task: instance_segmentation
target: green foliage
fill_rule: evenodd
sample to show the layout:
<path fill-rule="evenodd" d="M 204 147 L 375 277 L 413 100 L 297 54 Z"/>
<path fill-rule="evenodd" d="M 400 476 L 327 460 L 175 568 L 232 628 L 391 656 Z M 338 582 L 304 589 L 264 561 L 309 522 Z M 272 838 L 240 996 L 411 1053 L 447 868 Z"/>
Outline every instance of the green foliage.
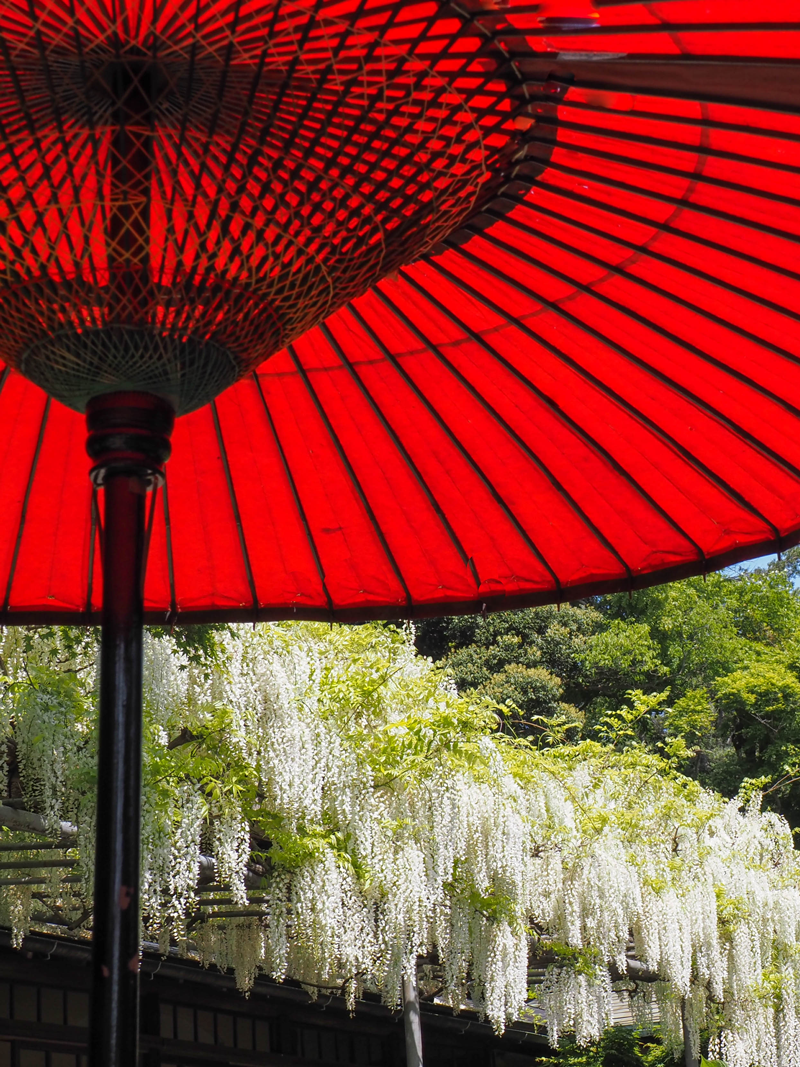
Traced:
<path fill-rule="evenodd" d="M 758 662 L 717 679 L 714 690 L 717 705 L 722 713 L 724 724 L 730 732 L 738 751 L 754 766 L 773 767 L 787 745 L 800 740 L 800 679 L 790 670 L 778 662 Z"/>
<path fill-rule="evenodd" d="M 202 672 L 207 678 L 214 669 L 221 669 L 224 665 L 224 646 L 220 640 L 222 635 L 232 632 L 228 624 L 190 624 L 169 628 L 154 626 L 148 628 L 150 633 L 157 638 L 170 637 L 183 658 L 181 669 L 195 668 Z"/>
<path fill-rule="evenodd" d="M 547 607 L 491 615 L 486 618 L 471 616 L 426 620 L 417 624 L 416 643 L 418 650 L 441 664 L 454 680 L 459 691 L 490 699 L 499 705 L 513 705 L 519 732 L 542 732 L 542 725 L 530 727 L 538 718 L 561 718 L 570 723 L 580 722 L 583 716 L 575 706 L 575 695 L 581 693 L 581 678 L 588 639 L 604 624 L 601 615 L 590 605 Z"/>
<path fill-rule="evenodd" d="M 657 1028 L 654 1032 L 637 1031 L 627 1028 L 617 1028 L 607 1031 L 600 1040 L 584 1047 L 565 1042 L 558 1054 L 538 1061 L 541 1067 L 675 1067 L 675 1060 L 671 1052 L 667 1052 L 660 1041 Z"/>
<path fill-rule="evenodd" d="M 800 636 L 800 596 L 784 574 L 776 571 L 710 574 L 706 580 L 694 579 L 635 593 L 631 599 L 619 595 L 608 598 L 608 615 L 632 621 L 646 622 L 661 651 L 661 659 L 669 669 L 669 682 L 679 696 L 691 688 L 710 687 L 717 678 L 759 659 L 790 656 Z"/>
<path fill-rule="evenodd" d="M 549 745 L 588 738 L 607 739 L 615 724 L 609 720 L 630 706 L 629 693 L 652 694 L 653 704 L 626 724 L 627 737 L 680 760 L 683 771 L 729 796 L 737 796 L 745 780 L 764 791 L 768 804 L 800 825 L 800 593 L 793 583 L 800 572 L 800 549 L 766 570 L 725 572 L 631 593 L 612 595 L 566 607 L 511 612 L 488 618 L 426 620 L 417 626 L 417 647 L 442 665 L 460 690 L 491 699 L 498 707 L 504 729 Z"/>
<path fill-rule="evenodd" d="M 668 696 L 666 692 L 658 694 L 646 694 L 639 690 L 631 690 L 625 694 L 627 703 L 601 716 L 594 732 L 598 739 L 615 748 L 627 748 L 639 745 L 642 737 L 651 737 L 658 732 L 656 724 L 663 712 L 663 706 Z"/>
<path fill-rule="evenodd" d="M 499 705 L 507 705 L 509 709 L 508 715 L 523 734 L 537 716 L 547 719 L 563 715 L 566 719 L 577 722 L 580 718 L 577 710 L 562 701 L 563 683 L 558 677 L 545 668 L 537 666 L 529 667 L 514 663 L 509 663 L 479 687 L 481 696 Z"/>
<path fill-rule="evenodd" d="M 665 710 L 664 721 L 664 728 L 668 737 L 675 738 L 682 737 L 690 748 L 701 745 L 711 738 L 717 721 L 717 711 L 706 688 L 688 689 L 684 695 L 673 701 L 670 707 Z"/>
<path fill-rule="evenodd" d="M 621 691 L 627 689 L 649 690 L 657 687 L 669 673 L 667 666 L 661 662 L 659 647 L 652 637 L 648 623 L 612 619 L 604 630 L 592 636 L 587 642 L 583 663 L 584 685 L 601 695 L 614 697 Z"/>

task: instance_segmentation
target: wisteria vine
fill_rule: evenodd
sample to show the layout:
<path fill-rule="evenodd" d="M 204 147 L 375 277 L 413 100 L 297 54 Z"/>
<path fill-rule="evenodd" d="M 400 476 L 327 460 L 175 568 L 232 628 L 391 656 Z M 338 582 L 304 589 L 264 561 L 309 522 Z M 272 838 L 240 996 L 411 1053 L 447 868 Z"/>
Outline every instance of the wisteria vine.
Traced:
<path fill-rule="evenodd" d="M 788 1067 L 800 1063 L 800 866 L 786 822 L 751 803 L 728 802 L 676 773 L 671 762 L 625 742 L 538 748 L 500 733 L 493 708 L 458 696 L 445 677 L 415 653 L 410 634 L 391 628 L 274 624 L 213 634 L 208 655 L 196 656 L 167 634 L 148 637 L 145 676 L 145 797 L 143 821 L 143 936 L 235 973 L 244 992 L 260 973 L 343 990 L 352 1003 L 367 988 L 397 1006 L 403 977 L 425 959 L 436 969 L 439 999 L 455 1007 L 474 1006 L 499 1029 L 525 1012 L 539 1013 L 554 1044 L 565 1030 L 588 1043 L 609 1024 L 612 990 L 627 989 L 642 1016 L 657 1002 L 665 1040 L 676 1052 L 709 1032 L 712 1052 L 732 1067 Z M 79 932 L 90 926 L 96 735 L 96 650 L 93 635 L 57 629 L 46 631 L 7 630 L 2 636 L 3 694 L 0 704 L 4 781 L 20 803 L 41 816 L 49 836 L 62 836 L 65 821 L 76 825 L 75 837 L 37 855 L 62 858 L 67 866 L 26 870 L 22 884 L 0 887 L 0 918 L 19 944 L 32 924 L 57 923 Z M 531 990 L 530 967 L 547 964 L 546 980 Z M 6 828 L 1 838 L 21 842 L 21 833 Z"/>

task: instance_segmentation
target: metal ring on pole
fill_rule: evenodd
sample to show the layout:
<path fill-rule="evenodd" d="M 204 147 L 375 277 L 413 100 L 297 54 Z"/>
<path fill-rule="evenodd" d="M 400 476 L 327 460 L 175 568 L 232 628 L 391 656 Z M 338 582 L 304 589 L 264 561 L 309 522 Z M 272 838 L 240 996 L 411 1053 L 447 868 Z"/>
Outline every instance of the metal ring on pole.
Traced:
<path fill-rule="evenodd" d="M 152 394 L 136 392 L 118 392 L 99 395 L 88 402 L 86 414 L 88 434 L 86 447 L 88 454 L 95 463 L 89 474 L 95 487 L 101 487 L 109 474 L 129 474 L 143 479 L 148 489 L 164 483 L 163 467 L 171 453 L 170 437 L 175 421 L 174 410 L 169 402 Z"/>

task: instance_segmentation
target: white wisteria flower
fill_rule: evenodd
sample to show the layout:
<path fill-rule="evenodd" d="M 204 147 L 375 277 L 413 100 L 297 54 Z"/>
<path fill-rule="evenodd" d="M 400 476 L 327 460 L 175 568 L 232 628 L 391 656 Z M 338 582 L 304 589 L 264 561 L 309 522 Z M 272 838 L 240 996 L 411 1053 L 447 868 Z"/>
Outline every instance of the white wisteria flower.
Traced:
<path fill-rule="evenodd" d="M 145 675 L 146 741 L 142 884 L 143 936 L 234 972 L 245 992 L 260 973 L 343 990 L 353 1004 L 363 989 L 377 990 L 389 1005 L 399 1004 L 402 979 L 423 958 L 436 972 L 442 1002 L 476 1007 L 500 1030 L 534 1003 L 554 1043 L 565 1030 L 587 1043 L 609 1025 L 614 983 L 630 989 L 638 1013 L 657 1002 L 667 1043 L 677 1050 L 710 1031 L 713 1051 L 731 1067 L 795 1067 L 800 1061 L 800 866 L 786 822 L 751 803 L 728 802 L 676 773 L 669 761 L 640 750 L 591 743 L 542 750 L 501 734 L 492 708 L 458 696 L 447 678 L 414 653 L 412 634 L 383 626 L 272 625 L 212 632 L 202 657 L 168 634 L 148 637 Z M 45 915 L 24 886 L 0 886 L 0 916 L 18 943 L 29 926 L 90 908 L 96 712 L 96 669 L 93 639 L 55 628 L 32 638 L 12 629 L 3 634 L 6 675 L 0 709 L 6 752 L 0 772 L 9 777 L 12 747 L 24 798 L 52 833 L 65 819 L 78 824 L 74 845 L 81 881 L 51 882 L 43 898 L 56 909 Z M 531 991 L 530 967 L 547 965 L 546 979 Z"/>

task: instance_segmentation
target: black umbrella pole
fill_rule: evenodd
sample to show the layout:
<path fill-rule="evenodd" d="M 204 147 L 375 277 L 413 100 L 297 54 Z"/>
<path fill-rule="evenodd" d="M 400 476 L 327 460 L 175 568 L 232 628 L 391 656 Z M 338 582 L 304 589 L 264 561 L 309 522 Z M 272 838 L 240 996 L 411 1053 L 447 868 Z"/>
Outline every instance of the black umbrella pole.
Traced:
<path fill-rule="evenodd" d="M 93 990 L 90 1064 L 94 1067 L 133 1067 L 137 1064 L 138 1020 L 140 833 L 142 728 L 142 606 L 141 583 L 144 543 L 146 485 L 141 478 L 125 474 L 112 474 L 105 479 L 102 639 L 100 670 L 100 717 L 93 932 Z"/>
<path fill-rule="evenodd" d="M 138 1067 L 140 915 L 140 814 L 141 810 L 143 581 L 145 562 L 145 523 L 147 494 L 161 476 L 161 468 L 169 453 L 169 436 L 174 416 L 166 402 L 146 394 L 114 394 L 94 399 L 87 408 L 88 452 L 96 462 L 91 475 L 105 496 L 102 539 L 103 577 L 102 642 L 100 665 L 100 709 L 94 903 L 90 1067 Z"/>

